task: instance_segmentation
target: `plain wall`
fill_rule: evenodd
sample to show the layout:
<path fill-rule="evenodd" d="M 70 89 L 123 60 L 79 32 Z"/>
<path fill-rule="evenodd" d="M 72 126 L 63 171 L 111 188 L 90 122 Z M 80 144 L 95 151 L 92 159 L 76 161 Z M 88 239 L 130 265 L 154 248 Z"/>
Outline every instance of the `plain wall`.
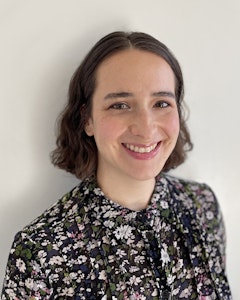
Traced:
<path fill-rule="evenodd" d="M 184 73 L 186 88 L 186 100 L 190 110 L 189 126 L 195 146 L 186 163 L 174 172 L 179 176 L 208 183 L 216 193 L 224 214 L 227 232 L 227 270 L 234 298 L 240 300 L 240 255 L 240 228 L 239 223 L 240 199 L 240 184 L 239 180 L 240 160 L 239 114 L 240 108 L 239 94 L 240 78 L 240 1 L 224 0 L 181 0 L 164 1 L 158 0 L 144 1 L 138 0 L 64 1 L 0 0 L 0 164 L 1 168 L 0 219 L 0 286 L 3 279 L 8 255 L 15 233 L 55 202 L 61 196 L 79 182 L 70 175 L 56 169 L 50 164 L 49 153 L 53 150 L 55 142 L 54 128 L 56 119 L 66 100 L 68 84 L 71 76 L 85 54 L 100 37 L 114 30 L 134 30 L 147 32 L 164 42 L 173 51 L 180 62 Z"/>

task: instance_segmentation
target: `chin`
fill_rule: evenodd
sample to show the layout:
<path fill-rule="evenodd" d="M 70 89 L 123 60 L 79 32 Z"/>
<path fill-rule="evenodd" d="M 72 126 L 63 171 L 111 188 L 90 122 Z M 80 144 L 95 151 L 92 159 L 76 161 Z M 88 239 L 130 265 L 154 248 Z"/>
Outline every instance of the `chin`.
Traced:
<path fill-rule="evenodd" d="M 136 174 L 129 174 L 130 177 L 138 181 L 148 181 L 154 179 L 158 176 L 161 171 L 162 170 L 159 170 L 155 172 L 150 172 L 148 173 L 144 172 L 140 172 Z"/>

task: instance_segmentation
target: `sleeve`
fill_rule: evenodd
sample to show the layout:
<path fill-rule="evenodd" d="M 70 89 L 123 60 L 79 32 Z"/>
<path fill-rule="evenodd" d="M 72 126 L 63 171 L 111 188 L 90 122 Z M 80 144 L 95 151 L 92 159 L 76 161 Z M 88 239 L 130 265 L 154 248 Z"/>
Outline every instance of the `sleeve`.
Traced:
<path fill-rule="evenodd" d="M 202 218 L 201 227 L 202 237 L 204 244 L 206 252 L 209 269 L 212 277 L 214 281 L 216 290 L 218 293 L 220 299 L 232 299 L 231 293 L 227 277 L 226 266 L 226 258 L 225 254 L 226 246 L 226 238 L 225 229 L 222 212 L 221 211 L 220 206 L 214 193 L 206 184 L 204 189 L 203 189 L 200 197 L 201 201 L 201 208 Z"/>
<path fill-rule="evenodd" d="M 199 213 L 199 217 L 201 220 L 202 228 L 207 246 L 209 249 L 209 253 L 215 253 L 218 258 L 222 268 L 225 270 L 226 264 L 226 235 L 225 226 L 221 209 L 219 203 L 215 194 L 212 190 L 208 185 L 204 184 L 202 190 L 202 194 L 200 198 L 201 203 Z"/>
<path fill-rule="evenodd" d="M 24 299 L 28 299 L 32 300 L 37 299 L 49 299 L 50 292 L 50 288 L 48 287 L 46 277 L 42 269 L 41 264 L 41 257 L 44 255 L 37 245 L 39 244 L 35 242 L 25 233 L 20 231 L 15 237 L 10 253 L 7 265 L 5 277 L 3 285 L 2 295 L 1 299 L 4 300 L 9 299 L 13 300 Z"/>

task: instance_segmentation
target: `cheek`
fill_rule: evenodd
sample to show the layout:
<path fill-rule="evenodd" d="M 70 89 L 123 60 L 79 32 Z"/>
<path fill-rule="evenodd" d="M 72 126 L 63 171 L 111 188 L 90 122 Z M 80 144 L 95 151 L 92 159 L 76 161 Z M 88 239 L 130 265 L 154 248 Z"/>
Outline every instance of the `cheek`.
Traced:
<path fill-rule="evenodd" d="M 169 117 L 166 123 L 167 126 L 165 127 L 168 128 L 169 136 L 170 134 L 173 138 L 174 136 L 178 137 L 180 129 L 179 117 L 178 114 L 174 114 L 170 116 Z"/>
<path fill-rule="evenodd" d="M 104 143 L 110 142 L 115 140 L 120 136 L 122 131 L 122 127 L 116 119 L 108 118 L 98 119 L 98 124 L 95 129 L 95 139 L 99 141 L 99 142 L 103 144 Z"/>
<path fill-rule="evenodd" d="M 179 135 L 180 129 L 180 121 L 178 116 L 176 119 L 175 117 L 175 120 L 173 122 L 173 130 L 177 133 L 175 134 Z"/>

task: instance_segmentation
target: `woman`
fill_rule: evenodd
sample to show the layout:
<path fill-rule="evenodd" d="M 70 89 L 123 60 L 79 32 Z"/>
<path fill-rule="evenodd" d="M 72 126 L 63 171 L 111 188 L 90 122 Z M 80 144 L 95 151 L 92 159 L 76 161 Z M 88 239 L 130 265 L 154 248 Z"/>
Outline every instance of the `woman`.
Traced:
<path fill-rule="evenodd" d="M 74 74 L 69 89 L 69 101 L 61 117 L 56 149 L 52 155 L 53 164 L 81 178 L 81 183 L 16 236 L 9 258 L 3 292 L 1 299 L 232 299 L 225 272 L 225 241 L 223 221 L 216 198 L 208 185 L 178 179 L 165 174 L 185 161 L 187 151 L 193 147 L 184 119 L 183 102 L 184 88 L 182 74 L 179 64 L 167 47 L 149 35 L 142 33 L 114 32 L 101 39 L 90 51 Z"/>

